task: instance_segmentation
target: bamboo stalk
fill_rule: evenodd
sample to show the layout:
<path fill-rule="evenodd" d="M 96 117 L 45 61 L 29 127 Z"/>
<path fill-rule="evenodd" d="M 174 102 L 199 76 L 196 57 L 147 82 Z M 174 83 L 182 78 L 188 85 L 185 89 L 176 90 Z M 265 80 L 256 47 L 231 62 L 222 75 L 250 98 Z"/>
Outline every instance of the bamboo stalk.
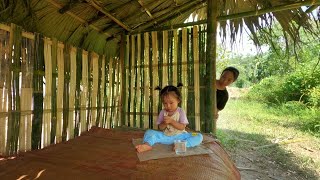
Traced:
<path fill-rule="evenodd" d="M 114 100 L 115 104 L 114 102 L 115 108 L 115 114 L 114 119 L 115 117 L 115 123 L 113 127 L 115 127 L 119 126 L 119 113 L 120 111 L 119 106 L 120 108 L 119 101 L 119 93 L 120 95 L 119 86 L 120 84 L 119 79 L 119 75 L 120 65 L 119 61 L 115 61 L 116 64 L 115 77 L 116 75 L 115 80 L 115 92 L 114 94 L 116 95 Z"/>
<path fill-rule="evenodd" d="M 81 107 L 80 116 L 80 129 L 81 133 L 87 131 L 87 123 L 86 119 L 87 115 L 87 111 L 85 108 L 87 107 L 88 91 L 88 54 L 87 52 L 83 50 L 82 53 L 82 86 L 83 88 L 81 92 L 81 102 L 80 109 Z"/>
<path fill-rule="evenodd" d="M 103 123 L 104 119 L 104 115 L 105 109 L 104 105 L 105 103 L 104 104 L 105 92 L 105 56 L 102 56 L 101 61 L 101 83 L 100 88 L 101 86 L 99 93 L 100 91 L 100 113 L 99 126 L 102 127 L 103 127 L 104 121 Z"/>
<path fill-rule="evenodd" d="M 183 29 L 182 30 L 182 59 L 181 57 L 182 63 L 182 77 L 181 75 L 182 82 L 184 86 L 182 88 L 181 93 L 183 98 L 182 99 L 182 103 L 181 107 L 183 108 L 187 115 L 187 104 L 188 94 L 188 90 L 186 87 L 188 86 L 188 82 L 187 63 L 187 54 L 188 50 L 187 35 L 187 29 L 185 28 Z"/>
<path fill-rule="evenodd" d="M 152 77 L 152 85 L 154 86 L 158 86 L 159 84 L 158 65 L 158 59 L 159 61 L 158 52 L 158 43 L 157 32 L 153 31 L 155 32 L 152 32 L 152 64 L 155 65 L 152 69 L 153 76 Z M 152 89 L 153 91 L 152 96 L 153 102 L 152 107 L 153 111 L 151 112 L 155 113 L 158 112 L 159 108 L 159 92 Z M 153 115 L 152 122 L 153 120 L 153 129 L 158 129 L 156 122 L 158 115 Z"/>
<path fill-rule="evenodd" d="M 163 31 L 163 64 L 169 64 L 168 55 L 168 33 L 167 31 Z M 169 75 L 168 70 L 168 66 L 162 66 L 163 68 L 162 85 L 163 87 L 167 85 L 168 85 Z"/>
<path fill-rule="evenodd" d="M 98 86 L 99 70 L 98 59 L 98 55 L 94 53 L 92 54 L 93 70 L 93 78 L 92 93 L 92 97 L 91 95 L 92 101 L 92 125 L 95 126 L 96 126 L 97 120 L 97 102 Z"/>
<path fill-rule="evenodd" d="M 130 57 L 131 63 L 131 79 L 130 94 L 131 92 L 130 99 L 130 112 L 136 112 L 135 109 L 134 99 L 135 97 L 135 93 L 134 89 L 135 85 L 135 61 L 136 63 L 135 54 L 135 37 L 133 36 L 131 36 L 131 59 Z M 130 127 L 135 127 L 136 125 L 135 119 L 136 120 L 134 113 L 131 117 L 130 115 Z"/>
<path fill-rule="evenodd" d="M 112 95 L 113 97 L 112 90 L 112 83 L 113 85 L 112 79 L 113 81 L 112 76 L 112 69 L 113 59 L 111 56 L 109 59 L 108 78 L 108 93 L 107 106 L 109 107 L 108 110 L 107 119 L 108 125 L 107 123 L 107 128 L 111 128 L 113 124 L 112 123 L 112 106 L 111 108 L 112 104 Z"/>
<path fill-rule="evenodd" d="M 130 117 L 128 113 L 128 110 L 130 113 L 129 106 L 129 96 L 127 92 L 125 98 L 124 110 L 125 108 L 124 114 L 126 115 L 125 118 L 125 124 L 128 126 L 130 126 Z M 125 67 L 129 67 L 129 66 L 130 48 L 129 50 L 130 46 L 129 45 L 130 41 L 129 36 L 126 36 L 126 54 L 125 63 Z M 125 82 L 128 82 L 127 85 L 128 86 L 123 88 L 125 88 L 129 87 L 129 88 L 124 91 L 129 91 L 130 89 L 129 84 L 129 75 L 130 71 L 129 68 L 125 68 L 126 70 L 125 77 L 126 75 L 125 80 L 126 78 Z"/>
<path fill-rule="evenodd" d="M 193 29 L 193 44 L 194 62 L 194 83 L 195 101 L 195 116 L 196 114 L 195 121 L 195 129 L 196 131 L 200 131 L 200 115 L 199 117 L 200 111 L 200 76 L 199 58 L 199 54 L 198 37 L 199 39 L 198 30 L 198 26 L 194 26 Z"/>
<path fill-rule="evenodd" d="M 51 132 L 50 134 L 51 124 L 51 110 L 52 86 L 52 65 L 51 46 L 52 45 L 48 44 L 48 40 L 46 37 L 44 40 L 44 50 L 45 70 L 45 86 L 44 105 L 43 103 L 44 109 L 43 115 L 42 134 L 42 144 L 41 146 L 42 148 L 47 146 L 50 145 L 50 141 L 51 137 L 50 138 Z"/>
<path fill-rule="evenodd" d="M 116 110 L 115 103 L 115 82 L 116 66 L 115 68 L 116 63 L 116 59 L 114 58 L 113 57 L 112 64 L 112 76 L 111 80 L 112 78 L 111 85 L 112 85 L 111 88 L 112 97 L 111 102 L 110 104 L 112 108 L 110 109 L 112 109 L 111 114 L 112 122 L 112 126 L 111 126 L 112 128 L 115 127 L 115 113 L 116 115 L 115 110 Z"/>
<path fill-rule="evenodd" d="M 62 140 L 65 141 L 69 140 L 69 136 L 67 136 L 71 133 L 68 133 L 69 111 L 69 99 L 70 77 L 70 71 L 71 61 L 70 57 L 71 53 L 70 54 L 71 48 L 72 47 L 68 44 L 66 44 L 64 54 L 64 74 L 65 74 L 64 78 L 64 82 L 63 107 L 64 107 L 63 112 L 63 127 L 62 136 Z"/>
<path fill-rule="evenodd" d="M 125 88 L 127 83 L 126 80 L 126 70 L 125 65 L 126 67 L 126 61 L 125 52 L 127 52 L 125 45 L 125 35 L 123 34 L 121 35 L 120 50 L 120 66 L 121 68 L 119 74 L 120 74 L 119 81 L 121 81 L 120 87 L 120 91 L 121 95 L 119 101 L 121 108 L 119 116 L 120 116 L 120 121 L 119 126 L 126 125 L 126 114 L 125 116 L 126 108 L 125 110 L 126 104 L 126 90 Z"/>
<path fill-rule="evenodd" d="M 4 77 L 0 79 L 0 113 L 8 113 L 8 89 L 7 82 L 8 78 L 4 78 L 7 77 L 10 73 L 9 68 L 10 64 L 9 53 L 10 46 L 9 45 L 10 37 L 9 32 L 4 30 L 0 30 L 0 35 L 1 33 L 0 40 L 0 59 L 1 57 L 0 66 L 0 77 Z M 0 155 L 6 155 L 7 138 L 6 135 L 8 123 L 8 115 L 3 116 L 5 117 L 0 117 Z M 10 32 L 10 28 L 9 26 L 9 30 Z"/>
<path fill-rule="evenodd" d="M 138 34 L 137 37 L 137 70 L 137 78 L 136 82 L 137 86 L 136 86 L 137 88 L 135 89 L 136 93 L 136 103 L 137 107 L 136 108 L 136 112 L 141 112 L 141 89 L 140 91 L 141 85 L 141 67 L 140 69 L 141 63 L 141 34 Z M 140 128 L 142 123 L 141 122 L 141 117 L 139 114 L 136 116 L 137 120 L 136 127 L 138 127 Z"/>
<path fill-rule="evenodd" d="M 69 101 L 68 108 L 69 106 L 68 117 L 68 131 L 67 129 L 68 140 L 71 139 L 73 139 L 75 135 L 74 133 L 75 125 L 75 110 L 74 112 L 75 106 L 75 101 L 76 83 L 76 67 L 77 69 L 76 62 L 76 48 L 72 47 L 70 51 L 70 73 L 69 92 Z"/>
<path fill-rule="evenodd" d="M 144 106 L 143 110 L 144 112 L 148 112 L 150 113 L 149 107 L 150 91 L 150 78 L 149 73 L 150 67 L 149 69 L 150 59 L 149 53 L 150 49 L 149 38 L 149 33 L 144 33 L 144 58 L 143 65 L 147 68 L 142 69 L 144 70 L 144 79 L 143 77 L 144 85 L 144 89 L 143 87 L 144 93 Z M 143 121 L 144 128 L 149 128 L 149 114 L 148 114 L 144 116 Z"/>
<path fill-rule="evenodd" d="M 57 98 L 56 82 L 57 78 L 57 53 L 58 43 L 57 39 L 53 39 L 52 42 L 51 52 L 52 56 L 51 58 L 52 60 L 52 88 L 51 90 L 52 94 L 51 105 L 52 109 L 51 120 L 52 120 L 51 125 L 51 133 L 50 138 L 51 136 L 50 143 L 51 144 L 55 142 L 56 134 L 57 116 L 57 104 L 56 106 Z"/>
<path fill-rule="evenodd" d="M 62 44 L 58 44 L 57 55 L 57 59 L 58 77 L 57 96 L 57 105 L 56 103 L 57 109 L 57 117 L 56 136 L 56 143 L 62 142 L 63 120 L 63 107 L 64 109 L 63 103 L 64 85 L 64 51 L 64 47 Z"/>
<path fill-rule="evenodd" d="M 173 41 L 174 41 L 173 46 L 173 57 L 172 61 L 173 67 L 173 83 L 175 86 L 178 82 L 178 77 L 177 79 L 178 71 L 178 31 L 176 30 L 173 31 L 174 36 Z"/>

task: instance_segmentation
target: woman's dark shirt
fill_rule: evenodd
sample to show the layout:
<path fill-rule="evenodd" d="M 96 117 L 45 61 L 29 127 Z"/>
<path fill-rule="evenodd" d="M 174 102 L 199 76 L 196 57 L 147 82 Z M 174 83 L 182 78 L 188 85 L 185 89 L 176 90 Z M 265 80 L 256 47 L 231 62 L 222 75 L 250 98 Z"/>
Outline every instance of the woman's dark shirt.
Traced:
<path fill-rule="evenodd" d="M 217 109 L 220 110 L 224 109 L 225 106 L 228 100 L 228 92 L 225 88 L 225 90 L 221 90 L 217 89 L 216 93 L 217 101 Z"/>

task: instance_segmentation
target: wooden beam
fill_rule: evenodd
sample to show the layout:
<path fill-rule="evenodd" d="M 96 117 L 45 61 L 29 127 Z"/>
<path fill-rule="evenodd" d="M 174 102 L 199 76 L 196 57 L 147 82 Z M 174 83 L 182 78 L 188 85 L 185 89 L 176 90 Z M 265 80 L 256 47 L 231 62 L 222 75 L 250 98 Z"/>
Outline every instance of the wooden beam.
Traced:
<path fill-rule="evenodd" d="M 169 18 L 170 17 L 175 15 L 190 8 L 192 8 L 191 7 L 204 2 L 205 1 L 191 1 L 189 2 L 184 4 L 177 8 L 173 11 L 162 16 L 154 19 L 145 23 L 140 26 L 136 27 L 133 31 L 133 33 L 140 32 L 151 26 L 153 26 L 155 22 L 159 22 Z"/>
<path fill-rule="evenodd" d="M 67 11 L 66 14 L 67 14 L 74 18 L 80 22 L 85 25 L 88 24 L 87 21 L 78 16 L 73 13 L 69 11 Z M 59 9 L 63 8 L 61 7 L 63 6 L 58 3 L 54 1 L 56 0 L 45 0 L 50 3 Z M 88 26 L 93 29 L 99 32 L 102 30 L 97 27 L 91 24 L 88 25 Z M 107 35 L 108 36 L 112 36 L 111 34 L 104 32 L 103 34 Z"/>
<path fill-rule="evenodd" d="M 141 6 L 151 19 L 153 19 L 154 18 L 151 13 L 149 9 L 148 8 L 144 6 L 144 4 L 142 0 L 136 0 Z"/>
<path fill-rule="evenodd" d="M 215 115 L 217 111 L 216 106 L 216 54 L 217 38 L 216 40 L 217 32 L 217 28 L 218 20 L 217 22 L 218 10 L 218 1 L 214 0 L 207 0 L 207 43 L 206 66 L 206 89 L 205 108 L 206 106 L 205 115 L 205 132 L 208 133 L 212 132 L 215 136 L 216 134 L 216 120 L 214 115 Z"/>
<path fill-rule="evenodd" d="M 304 12 L 309 13 L 310 13 L 318 7 L 320 5 L 313 5 L 311 6 Z"/>
<path fill-rule="evenodd" d="M 109 13 L 106 9 L 106 8 L 100 6 L 94 1 L 96 0 L 86 0 L 89 4 L 99 11 L 103 13 L 116 23 L 127 31 L 133 31 L 130 28 L 118 19 Z"/>

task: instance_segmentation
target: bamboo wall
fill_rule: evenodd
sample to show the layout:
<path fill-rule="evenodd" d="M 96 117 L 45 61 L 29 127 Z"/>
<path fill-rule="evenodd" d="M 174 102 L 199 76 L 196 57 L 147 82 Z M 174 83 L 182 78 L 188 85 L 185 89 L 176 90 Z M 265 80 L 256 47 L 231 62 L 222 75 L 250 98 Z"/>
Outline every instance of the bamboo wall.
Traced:
<path fill-rule="evenodd" d="M 206 27 L 198 26 L 167 31 L 152 32 L 128 36 L 123 41 L 121 60 L 117 57 L 109 57 L 82 50 L 59 42 L 55 39 L 44 38 L 41 34 L 23 32 L 21 27 L 14 25 L 8 26 L 0 24 L 0 140 L 0 155 L 11 155 L 29 150 L 38 149 L 57 143 L 69 140 L 88 130 L 93 126 L 108 128 L 124 125 L 132 127 L 157 129 L 156 120 L 162 106 L 159 95 L 159 91 L 153 90 L 157 86 L 163 87 L 169 84 L 177 85 L 181 81 L 184 85 L 182 91 L 183 100 L 181 106 L 187 113 L 190 128 L 197 130 L 205 130 L 204 115 L 205 74 L 206 42 Z"/>
<path fill-rule="evenodd" d="M 156 86 L 163 87 L 167 85 L 176 85 L 180 82 L 183 83 L 182 91 L 183 100 L 180 105 L 186 111 L 189 122 L 189 127 L 196 130 L 205 130 L 204 113 L 205 106 L 204 101 L 205 88 L 204 76 L 205 78 L 206 46 L 206 26 L 195 26 L 187 28 L 165 31 L 153 32 L 149 32 L 142 34 L 127 36 L 125 67 L 126 81 L 127 86 L 123 89 L 125 92 L 125 102 L 124 106 L 126 114 L 124 122 L 129 126 L 133 127 L 157 129 L 156 121 L 158 114 L 162 108 L 159 96 L 159 91 L 154 90 Z"/>
<path fill-rule="evenodd" d="M 50 39 L 38 34 L 23 32 L 22 28 L 13 24 L 10 26 L 0 24 L 0 128 L 0 155 L 6 156 L 34 149 L 39 149 L 47 146 L 74 138 L 94 126 L 109 128 L 120 125 L 120 109 L 119 105 L 120 99 L 120 80 L 121 78 L 119 58 L 108 57 L 89 52 L 61 43 L 54 39 Z"/>

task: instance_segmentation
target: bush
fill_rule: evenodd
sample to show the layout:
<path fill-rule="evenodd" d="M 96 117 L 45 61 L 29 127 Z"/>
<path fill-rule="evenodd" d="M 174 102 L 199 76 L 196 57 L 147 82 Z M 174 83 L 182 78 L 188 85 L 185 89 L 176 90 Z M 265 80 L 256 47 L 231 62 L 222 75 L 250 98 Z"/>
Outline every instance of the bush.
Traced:
<path fill-rule="evenodd" d="M 313 88 L 309 90 L 309 96 L 308 94 L 309 99 L 308 100 L 311 106 L 316 107 L 314 108 L 319 108 L 320 106 L 320 85 L 319 85 L 315 87 L 313 87 Z"/>
<path fill-rule="evenodd" d="M 254 85 L 249 92 L 246 97 L 251 100 L 254 100 L 260 102 L 276 104 L 279 104 L 283 102 L 283 95 L 282 88 L 281 88 L 283 84 L 283 78 L 276 76 L 272 76 L 262 80 L 259 84 Z"/>

